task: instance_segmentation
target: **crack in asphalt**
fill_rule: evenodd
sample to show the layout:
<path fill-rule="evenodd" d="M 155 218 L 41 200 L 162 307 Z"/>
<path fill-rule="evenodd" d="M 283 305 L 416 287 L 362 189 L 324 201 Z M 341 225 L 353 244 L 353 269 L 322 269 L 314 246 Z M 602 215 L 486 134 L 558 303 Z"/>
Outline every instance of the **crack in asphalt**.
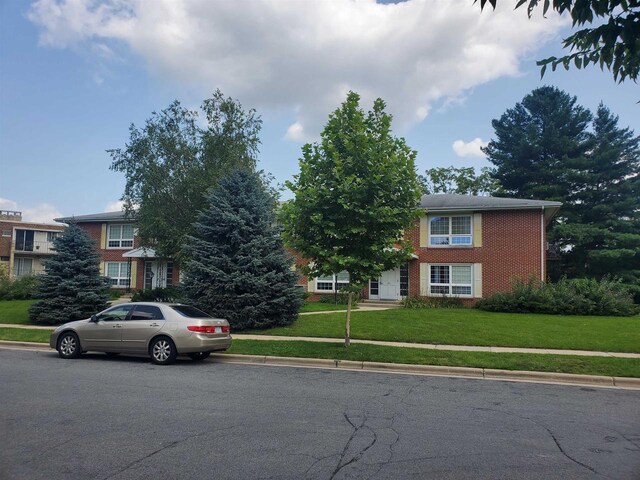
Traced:
<path fill-rule="evenodd" d="M 489 408 L 477 408 L 474 410 L 489 411 L 509 415 L 528 421 L 538 426 L 546 431 L 550 435 L 559 451 L 569 460 L 574 463 L 598 475 L 601 475 L 607 478 L 611 478 L 611 477 L 596 470 L 592 467 L 584 463 L 583 463 L 569 455 L 564 449 L 551 429 L 545 425 L 528 417 L 501 410 Z"/>
<path fill-rule="evenodd" d="M 210 432 L 200 432 L 172 442 L 142 457 L 130 463 L 124 467 L 117 471 L 107 476 L 102 478 L 102 480 L 107 480 L 116 476 L 122 473 L 147 459 L 169 448 L 171 448 L 190 439 L 204 435 Z"/>
<path fill-rule="evenodd" d="M 338 473 L 344 468 L 360 460 L 365 453 L 377 442 L 377 436 L 376 432 L 365 424 L 367 420 L 367 416 L 363 415 L 362 422 L 358 425 L 352 422 L 347 413 L 345 412 L 342 414 L 347 421 L 354 429 L 343 449 L 336 466 L 329 479 L 333 480 Z M 349 447 L 358 434 L 363 428 L 365 428 L 372 433 L 373 437 L 372 441 L 366 446 L 355 454 L 349 461 L 344 462 Z"/>

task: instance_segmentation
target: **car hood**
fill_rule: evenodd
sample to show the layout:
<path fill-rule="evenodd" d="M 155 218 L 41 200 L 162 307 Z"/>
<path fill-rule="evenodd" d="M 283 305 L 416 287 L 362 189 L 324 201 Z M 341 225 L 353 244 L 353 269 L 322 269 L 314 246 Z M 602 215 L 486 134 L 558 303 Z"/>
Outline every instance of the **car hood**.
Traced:
<path fill-rule="evenodd" d="M 74 328 L 79 326 L 85 324 L 89 323 L 91 319 L 87 317 L 87 319 L 80 320 L 68 322 L 61 325 L 57 327 L 54 331 L 55 332 L 62 330 L 64 328 Z"/>

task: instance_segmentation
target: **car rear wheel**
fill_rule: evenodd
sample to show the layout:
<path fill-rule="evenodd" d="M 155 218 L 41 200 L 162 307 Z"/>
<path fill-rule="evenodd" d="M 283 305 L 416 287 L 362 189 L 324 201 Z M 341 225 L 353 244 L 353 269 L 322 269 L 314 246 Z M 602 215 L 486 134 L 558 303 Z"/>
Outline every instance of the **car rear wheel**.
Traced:
<path fill-rule="evenodd" d="M 78 337 L 75 333 L 71 332 L 64 332 L 60 337 L 58 341 L 58 347 L 57 349 L 60 357 L 65 359 L 69 359 L 78 358 L 82 352 L 80 344 Z"/>
<path fill-rule="evenodd" d="M 209 357 L 210 356 L 210 352 L 197 352 L 195 353 L 190 353 L 189 356 L 192 360 L 197 361 L 201 361 Z"/>
<path fill-rule="evenodd" d="M 168 337 L 158 337 L 151 342 L 150 349 L 150 354 L 152 362 L 158 365 L 169 365 L 175 361 L 177 354 L 176 348 L 173 342 Z"/>

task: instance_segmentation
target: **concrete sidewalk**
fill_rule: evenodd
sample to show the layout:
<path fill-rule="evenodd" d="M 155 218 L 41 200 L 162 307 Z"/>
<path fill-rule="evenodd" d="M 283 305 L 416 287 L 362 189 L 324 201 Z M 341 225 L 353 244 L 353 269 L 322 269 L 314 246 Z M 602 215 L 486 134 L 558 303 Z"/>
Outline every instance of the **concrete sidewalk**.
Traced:
<path fill-rule="evenodd" d="M 610 352 L 579 350 L 506 347 L 490 346 L 477 346 L 422 343 L 396 342 L 369 340 L 351 339 L 351 344 L 365 344 L 394 347 L 457 351 L 500 353 L 513 353 L 542 354 L 602 357 L 633 358 L 640 358 L 640 353 Z M 344 343 L 344 338 L 305 337 L 240 334 L 232 334 L 233 338 L 239 340 L 278 341 L 300 341 L 322 343 Z M 52 330 L 56 327 L 13 324 L 0 324 L 0 328 L 13 328 L 47 330 Z"/>

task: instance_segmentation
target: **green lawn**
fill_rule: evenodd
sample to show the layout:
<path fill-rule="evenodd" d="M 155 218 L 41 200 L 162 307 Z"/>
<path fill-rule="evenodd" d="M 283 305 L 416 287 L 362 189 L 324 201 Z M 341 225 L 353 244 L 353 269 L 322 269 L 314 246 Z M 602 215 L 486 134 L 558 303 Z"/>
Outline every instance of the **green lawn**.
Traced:
<path fill-rule="evenodd" d="M 339 305 L 317 302 L 305 302 L 300 311 L 302 313 L 306 312 L 329 311 L 342 310 L 346 311 L 346 305 L 338 304 Z M 355 310 L 358 307 L 353 307 Z"/>
<path fill-rule="evenodd" d="M 48 343 L 50 338 L 51 330 L 30 329 L 18 328 L 0 328 L 0 340 L 32 342 Z"/>
<path fill-rule="evenodd" d="M 25 324 L 29 323 L 28 318 L 28 309 L 36 300 L 0 300 L 0 324 Z"/>
<path fill-rule="evenodd" d="M 550 372 L 629 377 L 640 377 L 640 359 L 532 354 L 505 353 L 464 352 L 381 346 L 376 345 L 354 344 L 347 348 L 340 344 L 294 341 L 275 341 L 235 340 L 227 353 L 293 357 L 302 357 L 411 364 L 454 366 Z"/>
<path fill-rule="evenodd" d="M 529 347 L 630 352 L 640 352 L 640 316 L 630 317 L 601 317 L 495 313 L 463 308 L 459 309 L 396 309 L 374 312 L 354 312 L 352 316 L 351 331 L 352 338 L 373 340 L 462 345 Z M 258 334 L 341 338 L 344 334 L 345 313 L 330 314 L 302 316 L 291 326 L 252 332 Z"/>

